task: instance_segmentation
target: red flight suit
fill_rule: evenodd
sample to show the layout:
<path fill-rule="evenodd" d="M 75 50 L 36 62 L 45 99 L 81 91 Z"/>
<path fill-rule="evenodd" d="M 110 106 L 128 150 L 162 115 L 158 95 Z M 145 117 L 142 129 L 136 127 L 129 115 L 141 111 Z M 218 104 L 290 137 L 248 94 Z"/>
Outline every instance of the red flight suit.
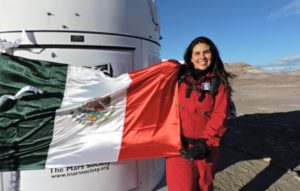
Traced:
<path fill-rule="evenodd" d="M 213 191 L 213 186 L 214 170 L 218 160 L 220 140 L 222 136 L 226 131 L 225 124 L 227 116 L 227 112 L 229 96 L 229 90 L 222 84 L 219 85 L 217 94 L 213 95 L 209 93 L 204 93 L 206 94 L 204 98 L 201 102 L 198 100 L 201 93 L 193 90 L 190 94 L 190 98 L 187 98 L 186 93 L 188 86 L 184 81 L 179 84 L 179 110 L 180 114 L 182 135 L 189 138 L 204 138 L 211 151 L 210 155 L 204 159 L 200 160 L 189 160 L 180 156 L 167 158 L 166 163 L 166 170 L 168 189 L 170 191 L 192 191 L 196 190 L 207 191 Z M 190 77 L 187 78 L 190 83 L 194 84 L 199 88 L 203 89 L 205 85 L 209 84 L 213 76 L 212 72 L 205 75 L 206 76 L 197 81 Z"/>

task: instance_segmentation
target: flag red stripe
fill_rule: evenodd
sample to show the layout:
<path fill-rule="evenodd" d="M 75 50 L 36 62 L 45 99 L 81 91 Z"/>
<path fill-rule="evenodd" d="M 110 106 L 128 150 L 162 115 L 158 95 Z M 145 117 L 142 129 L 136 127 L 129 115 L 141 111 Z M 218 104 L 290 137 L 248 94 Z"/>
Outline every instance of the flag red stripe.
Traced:
<path fill-rule="evenodd" d="M 124 124 L 122 143 L 119 158 L 119 160 L 150 158 L 178 155 L 178 151 L 180 147 L 180 134 L 178 106 L 177 81 L 179 69 L 179 65 L 171 61 L 167 61 L 154 65 L 148 68 L 129 74 L 132 80 L 128 89 L 127 95 L 125 119 Z"/>

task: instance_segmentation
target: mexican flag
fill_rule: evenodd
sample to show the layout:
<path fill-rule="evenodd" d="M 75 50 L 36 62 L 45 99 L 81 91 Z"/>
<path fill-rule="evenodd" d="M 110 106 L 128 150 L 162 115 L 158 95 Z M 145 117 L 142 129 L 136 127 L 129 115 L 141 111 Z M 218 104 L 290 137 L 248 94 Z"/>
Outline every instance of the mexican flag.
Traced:
<path fill-rule="evenodd" d="M 3 54 L 0 58 L 0 171 L 17 170 L 27 170 L 62 167 L 104 162 L 172 156 L 177 155 L 180 147 L 180 136 L 177 89 L 177 81 L 179 65 L 172 61 L 162 62 L 142 70 L 122 75 L 115 78 L 109 77 L 100 71 L 82 67 L 44 61 L 32 60 Z"/>

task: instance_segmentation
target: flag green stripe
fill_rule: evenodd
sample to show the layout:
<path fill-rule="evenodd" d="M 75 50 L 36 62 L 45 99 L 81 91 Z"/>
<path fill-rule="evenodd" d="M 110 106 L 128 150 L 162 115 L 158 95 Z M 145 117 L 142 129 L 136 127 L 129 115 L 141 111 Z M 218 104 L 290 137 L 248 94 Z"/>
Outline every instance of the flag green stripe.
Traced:
<path fill-rule="evenodd" d="M 47 156 L 49 145 L 52 139 L 55 114 L 55 110 L 61 106 L 64 91 L 68 65 L 42 61 L 38 61 L 6 55 L 0 56 L 0 96 L 5 95 L 14 95 L 22 88 L 29 85 L 34 86 L 45 91 L 43 95 L 35 95 L 31 93 L 27 94 L 19 100 L 7 100 L 0 108 L 0 170 L 7 170 L 40 169 L 44 167 Z"/>

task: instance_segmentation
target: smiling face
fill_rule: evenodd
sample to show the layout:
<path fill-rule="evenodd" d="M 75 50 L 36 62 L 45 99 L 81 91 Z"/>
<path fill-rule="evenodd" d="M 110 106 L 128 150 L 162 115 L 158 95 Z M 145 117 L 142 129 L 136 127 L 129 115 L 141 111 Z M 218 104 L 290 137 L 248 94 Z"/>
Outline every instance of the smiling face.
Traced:
<path fill-rule="evenodd" d="M 210 46 L 204 43 L 197 43 L 192 50 L 192 52 L 191 61 L 196 69 L 202 70 L 206 70 L 212 63 L 212 53 L 210 49 Z"/>

